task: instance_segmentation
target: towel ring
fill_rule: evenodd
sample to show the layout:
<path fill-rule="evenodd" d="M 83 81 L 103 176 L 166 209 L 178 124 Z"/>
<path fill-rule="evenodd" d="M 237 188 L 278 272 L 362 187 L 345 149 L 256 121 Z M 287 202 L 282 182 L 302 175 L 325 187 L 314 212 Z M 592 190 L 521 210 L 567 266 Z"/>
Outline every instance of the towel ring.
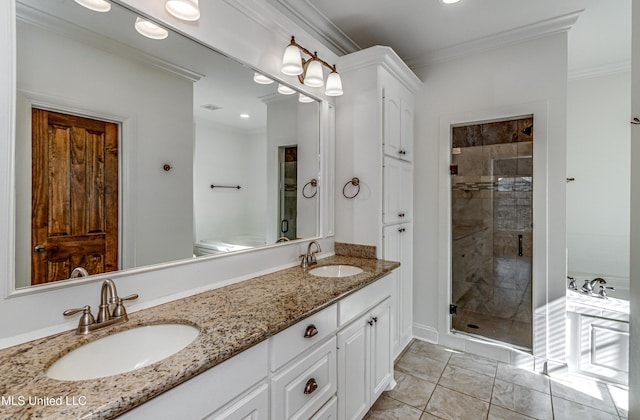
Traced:
<path fill-rule="evenodd" d="M 312 180 L 305 184 L 302 190 L 302 195 L 306 198 L 314 198 L 317 193 L 317 189 L 315 190 L 313 194 L 309 196 L 305 194 L 305 190 L 307 186 L 316 187 L 318 182 L 316 179 L 312 179 Z"/>
<path fill-rule="evenodd" d="M 360 190 L 360 183 L 359 178 L 355 177 L 354 177 L 344 185 L 343 190 L 342 192 L 344 197 L 348 199 L 352 199 L 356 197 L 359 194 Z M 349 196 L 345 193 L 346 189 L 349 184 L 350 184 L 353 186 L 357 187 L 356 193 L 351 196 Z"/>

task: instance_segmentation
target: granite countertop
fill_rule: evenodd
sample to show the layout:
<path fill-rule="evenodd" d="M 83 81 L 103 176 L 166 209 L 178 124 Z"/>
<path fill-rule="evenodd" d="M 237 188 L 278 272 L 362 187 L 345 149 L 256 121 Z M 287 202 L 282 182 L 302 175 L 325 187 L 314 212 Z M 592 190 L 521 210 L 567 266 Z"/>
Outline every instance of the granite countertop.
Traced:
<path fill-rule="evenodd" d="M 74 330 L 17 345 L 0 351 L 0 395 L 5 399 L 0 410 L 0 418 L 112 418 L 135 407 L 270 337 L 355 291 L 373 282 L 400 265 L 396 262 L 336 255 L 319 260 L 319 265 L 342 264 L 354 265 L 364 269 L 363 273 L 344 278 L 321 278 L 310 275 L 299 267 L 290 268 L 146 309 L 130 314 L 128 322 L 93 332 L 85 336 L 76 335 Z M 140 326 L 161 323 L 180 323 L 193 325 L 201 329 L 198 337 L 181 351 L 161 361 L 137 370 L 114 376 L 84 381 L 61 381 L 48 378 L 45 372 L 59 357 L 84 344 L 115 332 Z M 69 402 L 81 400 L 85 405 L 64 405 L 29 404 L 29 398 L 48 398 L 61 397 Z M 25 405 L 20 404 L 20 396 L 25 400 Z M 13 398 L 14 406 L 7 398 Z"/>

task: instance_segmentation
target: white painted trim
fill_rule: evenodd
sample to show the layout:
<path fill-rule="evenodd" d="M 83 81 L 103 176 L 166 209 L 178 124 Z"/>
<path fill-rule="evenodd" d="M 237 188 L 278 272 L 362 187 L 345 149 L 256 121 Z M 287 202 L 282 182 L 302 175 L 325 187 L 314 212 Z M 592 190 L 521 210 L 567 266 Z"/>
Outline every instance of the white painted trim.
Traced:
<path fill-rule="evenodd" d="M 528 41 L 556 33 L 568 31 L 575 23 L 584 10 L 584 8 L 567 14 L 543 20 L 526 25 L 507 30 L 438 50 L 425 54 L 419 57 L 409 58 L 405 60 L 409 67 L 414 68 L 427 67 L 427 66 L 452 60 L 471 54 L 476 54 L 503 47 Z"/>
<path fill-rule="evenodd" d="M 430 342 L 435 344 L 439 343 L 439 335 L 438 330 L 432 327 L 416 323 L 414 323 L 412 328 L 413 330 L 413 334 L 414 338 L 424 341 Z"/>
<path fill-rule="evenodd" d="M 499 120 L 526 115 L 533 115 L 535 136 L 533 159 L 534 164 L 533 203 L 533 218 L 534 222 L 533 235 L 532 294 L 534 314 L 543 314 L 543 322 L 537 322 L 537 316 L 533 317 L 533 327 L 534 335 L 533 354 L 542 357 L 547 354 L 548 341 L 546 336 L 548 328 L 550 309 L 548 279 L 547 231 L 548 227 L 547 219 L 548 209 L 547 193 L 548 185 L 547 167 L 548 143 L 548 103 L 544 101 L 535 102 L 447 115 L 440 118 L 440 138 L 439 142 L 440 172 L 444 178 L 439 184 L 439 196 L 438 223 L 439 227 L 438 244 L 439 255 L 438 260 L 438 318 L 437 323 L 440 334 L 440 341 L 446 345 L 460 345 L 458 340 L 478 341 L 451 332 L 451 322 L 448 313 L 451 296 L 451 222 L 450 218 L 451 206 L 450 194 L 452 181 L 448 175 L 450 170 L 451 126 L 469 123 Z M 495 349 L 496 344 L 478 343 Z"/>
<path fill-rule="evenodd" d="M 570 81 L 600 77 L 619 73 L 630 72 L 631 70 L 631 62 L 628 60 L 615 62 L 593 67 L 569 70 L 568 79 Z"/>

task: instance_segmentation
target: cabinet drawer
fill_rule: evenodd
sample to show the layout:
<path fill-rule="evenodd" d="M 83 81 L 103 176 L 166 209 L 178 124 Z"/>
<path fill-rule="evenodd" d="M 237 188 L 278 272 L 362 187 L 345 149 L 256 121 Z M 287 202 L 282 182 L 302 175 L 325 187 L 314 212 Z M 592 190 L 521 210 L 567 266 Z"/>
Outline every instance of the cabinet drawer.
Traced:
<path fill-rule="evenodd" d="M 361 314 L 367 311 L 386 298 L 392 296 L 395 286 L 392 277 L 388 275 L 383 278 L 373 283 L 345 298 L 338 302 L 338 326 L 340 327 L 347 324 Z"/>
<path fill-rule="evenodd" d="M 217 412 L 207 417 L 206 420 L 259 420 L 268 418 L 269 391 L 267 383 L 263 383 L 253 390 L 249 392 L 236 401 L 223 408 Z"/>
<path fill-rule="evenodd" d="M 335 395 L 331 400 L 322 407 L 310 420 L 337 420 L 337 398 Z"/>
<path fill-rule="evenodd" d="M 272 378 L 271 401 L 272 419 L 310 419 L 336 392 L 336 341 L 335 337 L 313 351 L 306 357 L 286 366 Z"/>
<path fill-rule="evenodd" d="M 320 342 L 327 337 L 334 334 L 337 328 L 337 305 L 335 304 L 315 314 L 292 326 L 272 337 L 270 341 L 270 352 L 271 370 L 276 371 L 285 364 L 314 345 Z"/>

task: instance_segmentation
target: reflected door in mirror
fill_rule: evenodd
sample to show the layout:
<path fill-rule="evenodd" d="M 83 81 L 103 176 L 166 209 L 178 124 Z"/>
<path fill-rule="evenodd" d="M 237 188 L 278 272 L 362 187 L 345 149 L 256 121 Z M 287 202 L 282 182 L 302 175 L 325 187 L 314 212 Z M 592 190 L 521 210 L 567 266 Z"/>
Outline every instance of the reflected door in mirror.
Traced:
<path fill-rule="evenodd" d="M 41 284 L 69 278 L 74 267 L 83 267 L 91 274 L 117 270 L 118 250 L 118 126 L 112 123 L 34 108 L 32 114 L 32 244 L 31 284 Z"/>

